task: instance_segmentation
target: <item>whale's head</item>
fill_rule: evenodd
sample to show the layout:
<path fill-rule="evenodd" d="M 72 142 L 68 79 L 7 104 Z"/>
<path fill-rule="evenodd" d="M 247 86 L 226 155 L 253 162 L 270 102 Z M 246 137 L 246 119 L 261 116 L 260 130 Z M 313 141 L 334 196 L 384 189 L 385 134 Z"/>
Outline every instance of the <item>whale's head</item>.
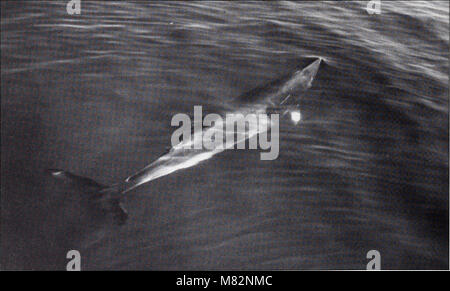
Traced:
<path fill-rule="evenodd" d="M 297 100 L 302 94 L 311 87 L 319 69 L 322 60 L 323 59 L 319 58 L 306 67 L 302 69 L 296 71 L 282 84 L 272 100 L 273 103 L 279 106 L 286 104 L 289 99 L 294 99 L 294 103 L 298 103 Z"/>
<path fill-rule="evenodd" d="M 307 90 L 311 87 L 320 67 L 322 60 L 320 57 L 307 66 L 292 73 L 279 88 L 279 90 L 270 98 L 271 107 L 268 111 L 272 110 L 283 115 L 289 115 L 290 118 L 293 124 L 297 124 L 301 121 L 302 117 L 300 109 L 300 100 Z"/>

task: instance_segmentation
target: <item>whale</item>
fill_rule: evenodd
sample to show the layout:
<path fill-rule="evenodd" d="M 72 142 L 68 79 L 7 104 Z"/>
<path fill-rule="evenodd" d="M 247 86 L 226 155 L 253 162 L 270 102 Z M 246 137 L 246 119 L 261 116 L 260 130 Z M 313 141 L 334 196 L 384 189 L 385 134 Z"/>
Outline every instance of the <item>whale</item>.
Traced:
<path fill-rule="evenodd" d="M 48 173 L 56 179 L 68 181 L 75 187 L 85 189 L 93 203 L 99 206 L 105 213 L 111 213 L 116 223 L 122 225 L 128 220 L 128 214 L 122 202 L 127 193 L 144 184 L 177 171 L 192 167 L 226 150 L 231 148 L 235 145 L 262 133 L 270 128 L 271 122 L 268 117 L 266 126 L 257 126 L 255 130 L 249 131 L 234 140 L 234 144 L 228 144 L 224 147 L 208 149 L 194 146 L 203 141 L 203 135 L 209 135 L 215 131 L 223 131 L 223 127 L 215 124 L 209 127 L 204 128 L 202 132 L 196 134 L 189 140 L 181 142 L 173 146 L 160 157 L 148 165 L 118 183 L 109 186 L 100 184 L 92 179 L 59 169 L 49 169 Z M 225 105 L 225 113 L 239 113 L 243 116 L 250 113 L 257 114 L 266 114 L 273 112 L 285 114 L 291 111 L 296 112 L 301 97 L 311 86 L 319 70 L 322 59 L 318 58 L 304 68 L 300 68 L 266 84 L 257 87 L 238 96 Z M 234 134 L 234 132 L 222 132 L 226 135 Z"/>

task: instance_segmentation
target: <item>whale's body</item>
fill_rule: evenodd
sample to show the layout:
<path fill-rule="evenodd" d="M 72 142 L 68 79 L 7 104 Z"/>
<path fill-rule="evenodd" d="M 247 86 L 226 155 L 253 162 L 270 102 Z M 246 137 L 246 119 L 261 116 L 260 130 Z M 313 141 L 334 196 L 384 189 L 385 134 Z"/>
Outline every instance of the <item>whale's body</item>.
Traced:
<path fill-rule="evenodd" d="M 239 113 L 244 116 L 249 113 L 260 114 L 265 114 L 268 107 L 280 107 L 291 97 L 297 95 L 310 87 L 322 60 L 319 58 L 304 69 L 296 71 L 267 85 L 256 88 L 240 96 L 234 100 L 231 105 L 238 108 L 224 113 Z M 228 148 L 223 147 L 211 150 L 205 149 L 198 150 L 194 149 L 187 149 L 187 142 L 183 142 L 171 148 L 169 152 L 135 174 L 127 178 L 122 186 L 124 193 L 129 191 L 143 184 L 181 169 L 192 167 L 202 161 L 210 158 Z M 192 143 L 194 148 L 196 143 L 202 143 L 204 135 L 206 131 L 215 131 L 219 130 L 223 131 L 223 125 L 216 124 L 212 127 L 206 128 L 202 134 L 196 134 L 189 143 Z M 247 132 L 246 139 L 250 138 L 257 134 L 261 133 L 261 131 Z M 270 126 L 270 122 L 265 126 L 258 126 L 258 128 L 263 128 L 268 130 Z M 245 141 L 244 140 L 236 140 L 235 144 Z M 225 132 L 224 135 L 231 134 L 235 134 Z M 234 144 L 228 147 L 234 146 Z"/>
<path fill-rule="evenodd" d="M 270 128 L 270 118 L 265 127 L 257 126 L 257 130 L 249 131 L 240 139 L 236 139 L 234 144 L 227 144 L 227 146 L 210 149 L 194 146 L 203 141 L 203 135 L 209 131 L 223 130 L 224 126 L 214 123 L 212 127 L 205 128 L 203 132 L 197 133 L 188 141 L 184 141 L 174 146 L 165 154 L 144 168 L 119 183 L 109 187 L 101 185 L 92 180 L 61 170 L 49 170 L 54 177 L 71 180 L 73 183 L 93 186 L 98 190 L 94 200 L 99 201 L 109 201 L 104 208 L 114 213 L 121 223 L 125 222 L 127 214 L 120 201 L 124 194 L 141 185 L 179 170 L 194 166 L 235 145 L 248 139 Z M 269 108 L 276 111 L 285 110 L 287 101 L 298 98 L 310 87 L 317 73 L 321 62 L 319 58 L 303 69 L 297 70 L 270 83 L 256 88 L 241 95 L 228 104 L 228 109 L 225 113 L 239 113 L 244 116 L 249 113 L 258 114 L 266 114 Z M 223 132 L 224 135 L 234 134 L 234 132 Z"/>

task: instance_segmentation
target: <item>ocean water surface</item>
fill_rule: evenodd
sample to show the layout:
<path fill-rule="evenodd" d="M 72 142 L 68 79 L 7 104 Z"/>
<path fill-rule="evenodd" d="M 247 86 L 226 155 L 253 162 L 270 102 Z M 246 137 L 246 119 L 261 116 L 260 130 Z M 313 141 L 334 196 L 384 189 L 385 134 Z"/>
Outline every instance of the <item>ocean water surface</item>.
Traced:
<path fill-rule="evenodd" d="M 1 269 L 65 269 L 67 250 L 80 250 L 83 269 L 191 270 L 195 269 L 240 270 L 283 269 L 366 269 L 366 252 L 374 249 L 381 253 L 383 269 L 448 269 L 449 223 L 448 137 L 449 1 L 382 1 L 381 14 L 367 14 L 367 1 L 198 2 L 82 1 L 81 15 L 67 15 L 65 1 L 1 1 Z M 280 118 L 280 155 L 275 161 L 261 161 L 259 151 L 228 150 L 191 168 L 175 172 L 128 192 L 124 203 L 130 218 L 124 226 L 109 225 L 86 211 L 82 191 L 59 183 L 46 175 L 45 168 L 60 168 L 88 177 L 107 185 L 115 183 L 149 164 L 165 152 L 174 129 L 169 125 L 173 115 L 180 112 L 192 114 L 195 105 L 202 105 L 206 112 L 218 112 L 235 97 L 313 61 L 319 56 L 323 61 L 311 88 L 300 100 L 301 121 L 297 126 L 285 118 Z"/>

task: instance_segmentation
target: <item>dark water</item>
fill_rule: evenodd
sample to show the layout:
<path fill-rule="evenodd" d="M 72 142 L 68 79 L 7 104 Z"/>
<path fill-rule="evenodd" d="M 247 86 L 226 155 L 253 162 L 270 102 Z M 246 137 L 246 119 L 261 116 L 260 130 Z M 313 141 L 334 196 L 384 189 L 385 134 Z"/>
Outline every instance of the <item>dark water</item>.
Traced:
<path fill-rule="evenodd" d="M 380 250 L 383 269 L 448 268 L 449 225 L 448 214 L 448 99 L 449 2 L 382 2 L 381 15 L 369 15 L 365 10 L 367 2 L 249 2 L 163 3 L 126 1 L 101 3 L 82 1 L 82 13 L 78 16 L 67 16 L 64 1 L 7 1 L 1 3 L 1 106 L 2 111 L 1 184 L 1 268 L 6 269 L 65 269 L 67 250 L 76 249 L 82 253 L 82 269 L 365 269 L 367 252 L 372 249 Z M 43 173 L 45 168 L 63 168 L 111 185 L 159 157 L 170 143 L 172 115 L 181 112 L 192 113 L 194 104 L 211 111 L 247 90 L 275 79 L 315 57 L 324 59 L 312 88 L 301 100 L 302 122 L 296 126 L 287 120 L 281 121 L 280 156 L 276 161 L 260 161 L 258 151 L 227 151 L 195 167 L 158 179 L 129 193 L 125 203 L 130 215 L 128 223 L 120 227 L 95 220 L 83 209 L 82 192 L 57 183 Z"/>

